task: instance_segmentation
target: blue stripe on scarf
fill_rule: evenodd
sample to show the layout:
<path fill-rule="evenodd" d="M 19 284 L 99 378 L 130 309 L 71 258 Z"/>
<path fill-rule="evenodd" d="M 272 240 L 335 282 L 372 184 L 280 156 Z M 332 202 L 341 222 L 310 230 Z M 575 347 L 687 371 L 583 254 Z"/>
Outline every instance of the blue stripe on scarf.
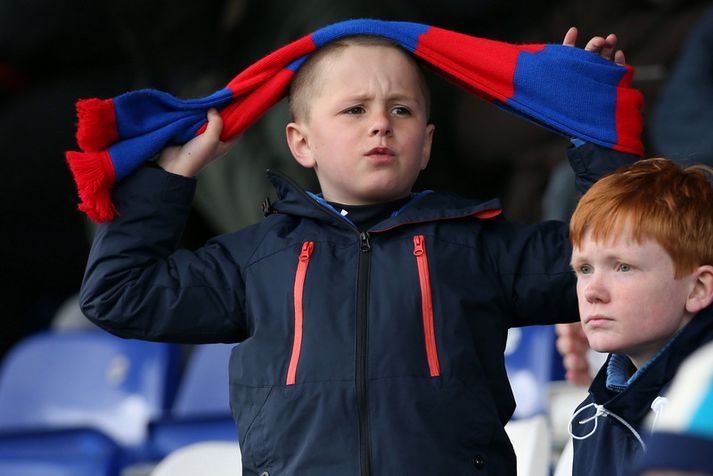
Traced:
<path fill-rule="evenodd" d="M 615 125 L 616 121 L 617 85 L 626 73 L 625 69 L 593 53 L 587 53 L 576 48 L 559 45 L 547 45 L 543 50 L 534 53 L 524 52 L 519 53 L 514 79 L 514 95 L 506 104 L 527 114 L 544 119 L 550 128 L 554 127 L 561 132 L 583 138 L 598 144 L 610 147 L 618 142 Z M 583 59 L 595 64 L 595 67 L 583 69 Z M 574 108 L 578 104 L 582 104 L 586 107 Z M 564 74 L 552 74 L 561 70 Z M 518 106 L 510 105 L 517 102 Z M 591 103 L 591 108 L 585 105 Z"/>
<path fill-rule="evenodd" d="M 312 35 L 312 40 L 318 48 L 329 42 L 341 37 L 358 34 L 382 36 L 396 42 L 412 53 L 417 48 L 419 37 L 427 32 L 430 26 L 422 24 L 407 22 L 393 22 L 380 20 L 360 19 L 334 24 L 315 31 Z"/>
<path fill-rule="evenodd" d="M 165 92 L 149 89 L 126 93 L 113 99 L 117 118 L 120 118 L 117 125 L 120 139 L 132 137 L 140 134 L 170 126 L 172 122 L 181 121 L 183 117 L 195 114 L 200 111 L 205 115 L 205 111 L 212 106 L 220 110 L 234 99 L 231 89 L 224 88 L 206 97 L 186 100 L 179 99 Z"/>

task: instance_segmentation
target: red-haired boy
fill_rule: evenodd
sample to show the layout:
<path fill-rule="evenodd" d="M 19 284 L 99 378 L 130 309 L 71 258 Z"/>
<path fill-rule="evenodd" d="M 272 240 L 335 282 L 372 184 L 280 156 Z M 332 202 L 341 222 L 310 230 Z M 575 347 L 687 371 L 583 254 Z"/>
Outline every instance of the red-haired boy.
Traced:
<path fill-rule="evenodd" d="M 611 353 L 592 383 L 587 398 L 576 411 L 569 426 L 574 440 L 573 475 L 623 475 L 633 458 L 646 449 L 645 440 L 650 429 L 643 423 L 648 413 L 663 411 L 665 391 L 681 362 L 692 352 L 713 338 L 713 190 L 702 165 L 684 168 L 667 159 L 648 159 L 628 166 L 599 181 L 581 199 L 570 221 L 570 238 L 573 245 L 572 264 L 577 276 L 577 292 L 582 327 L 591 347 L 596 351 Z"/>

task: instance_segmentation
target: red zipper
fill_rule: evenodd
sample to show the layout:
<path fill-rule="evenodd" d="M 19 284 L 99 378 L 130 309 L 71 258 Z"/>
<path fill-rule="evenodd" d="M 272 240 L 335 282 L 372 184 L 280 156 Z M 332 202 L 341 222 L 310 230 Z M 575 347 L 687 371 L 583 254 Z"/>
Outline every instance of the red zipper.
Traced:
<path fill-rule="evenodd" d="M 440 367 L 435 337 L 432 298 L 429 270 L 425 244 L 425 239 L 423 235 L 417 235 L 413 237 L 414 247 L 414 254 L 416 258 L 419 274 L 422 302 L 422 312 L 427 359 L 431 376 L 440 376 Z"/>
<path fill-rule="evenodd" d="M 302 340 L 303 314 L 303 293 L 306 274 L 312 252 L 314 248 L 314 242 L 308 241 L 303 244 L 298 260 L 294 286 L 294 334 L 293 347 L 287 375 L 286 384 L 291 385 L 295 384 L 297 366 L 300 356 Z"/>

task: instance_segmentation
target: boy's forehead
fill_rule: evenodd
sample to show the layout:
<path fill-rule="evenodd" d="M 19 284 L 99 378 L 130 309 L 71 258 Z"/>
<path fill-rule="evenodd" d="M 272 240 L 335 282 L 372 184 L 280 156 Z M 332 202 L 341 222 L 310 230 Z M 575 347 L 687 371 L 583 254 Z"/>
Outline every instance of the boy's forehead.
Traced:
<path fill-rule="evenodd" d="M 408 52 L 395 45 L 386 45 L 382 44 L 374 45 L 348 44 L 342 47 L 332 49 L 320 59 L 319 66 L 319 75 L 327 75 L 334 70 L 331 66 L 338 64 L 344 64 L 352 66 L 392 65 L 395 56 L 400 56 L 409 67 L 416 71 L 417 67 L 415 60 Z M 362 61 L 368 57 L 369 64 L 363 64 Z"/>
<path fill-rule="evenodd" d="M 328 83 L 331 91 L 335 87 L 335 79 L 340 92 L 350 93 L 345 89 L 349 87 L 356 89 L 370 83 L 371 79 L 388 77 L 387 83 L 391 85 L 399 84 L 406 85 L 403 96 L 411 97 L 412 86 L 416 84 L 419 103 L 423 101 L 428 116 L 430 112 L 430 93 L 422 70 L 415 57 L 399 46 L 382 37 L 358 36 L 334 41 L 315 51 L 300 68 L 290 87 L 290 112 L 295 120 L 308 120 L 315 99 L 323 96 Z M 330 98 L 336 92 L 330 91 Z M 413 77 L 416 83 L 410 83 Z"/>
<path fill-rule="evenodd" d="M 655 237 L 646 235 L 638 235 L 634 233 L 629 229 L 623 228 L 615 231 L 606 235 L 602 233 L 597 234 L 595 230 L 587 229 L 583 239 L 579 246 L 574 246 L 572 253 L 573 259 L 582 255 L 587 255 L 610 256 L 624 254 L 640 254 L 655 248 L 663 248 Z"/>
<path fill-rule="evenodd" d="M 366 85 L 363 80 L 373 77 L 388 78 L 387 83 L 401 94 L 408 96 L 415 95 L 421 96 L 428 103 L 427 85 L 423 84 L 422 74 L 416 61 L 408 52 L 395 45 L 371 45 L 351 44 L 344 47 L 335 49 L 320 59 L 315 72 L 314 92 L 318 93 L 327 83 L 343 92 L 350 91 L 354 92 L 363 91 Z"/>

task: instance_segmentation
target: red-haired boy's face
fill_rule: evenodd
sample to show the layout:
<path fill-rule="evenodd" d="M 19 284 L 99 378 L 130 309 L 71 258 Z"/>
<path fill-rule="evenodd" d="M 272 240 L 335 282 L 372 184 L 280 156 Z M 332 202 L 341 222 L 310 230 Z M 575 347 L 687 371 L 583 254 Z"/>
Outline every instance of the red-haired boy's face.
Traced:
<path fill-rule="evenodd" d="M 674 262 L 656 240 L 649 239 L 640 244 L 628 239 L 625 233 L 605 242 L 592 241 L 591 232 L 586 231 L 580 247 L 573 248 L 572 264 L 577 276 L 577 290 L 580 316 L 583 328 L 592 349 L 601 352 L 610 352 L 627 355 L 638 368 L 657 353 L 673 335 L 691 319 L 692 315 L 686 311 L 686 302 L 696 280 L 690 275 L 674 280 Z"/>

